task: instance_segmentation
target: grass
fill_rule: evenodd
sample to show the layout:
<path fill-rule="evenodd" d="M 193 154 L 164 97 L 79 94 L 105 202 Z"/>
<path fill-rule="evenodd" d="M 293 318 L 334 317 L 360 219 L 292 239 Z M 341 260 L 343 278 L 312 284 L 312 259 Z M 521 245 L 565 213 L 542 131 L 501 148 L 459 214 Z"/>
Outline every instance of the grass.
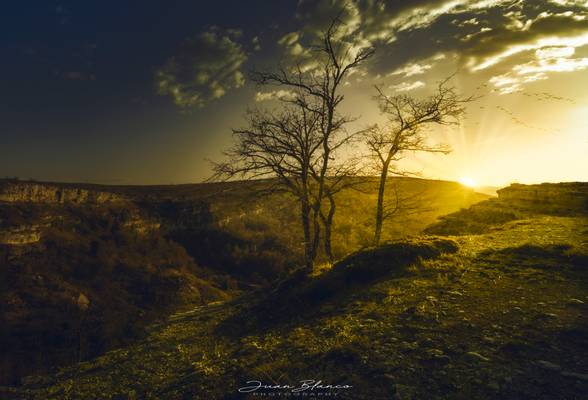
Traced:
<path fill-rule="evenodd" d="M 184 399 L 239 399 L 236 389 L 250 379 L 286 383 L 308 378 L 353 385 L 353 389 L 337 396 L 344 399 L 578 399 L 588 390 L 586 353 L 588 326 L 584 319 L 588 297 L 588 276 L 569 254 L 584 254 L 587 248 L 584 218 L 537 217 L 509 223 L 489 233 L 471 236 L 459 236 L 434 246 L 434 238 L 410 246 L 418 253 L 416 262 L 393 268 L 394 263 L 386 261 L 406 253 L 398 245 L 375 251 L 377 257 L 368 250 L 353 256 L 310 281 L 319 283 L 322 277 L 340 273 L 342 279 L 357 266 L 390 265 L 387 269 L 374 268 L 375 277 L 338 296 L 303 309 L 302 315 L 272 322 L 256 332 L 244 331 L 226 335 L 214 334 L 225 321 L 246 313 L 256 303 L 254 294 L 230 303 L 199 309 L 152 328 L 152 333 L 144 340 L 130 347 L 109 353 L 90 362 L 62 370 L 59 374 L 29 379 L 23 388 L 8 393 L 3 397 L 22 396 L 31 399 L 91 398 L 93 393 L 102 393 L 104 398 Z M 555 259 L 560 268 L 530 268 L 544 263 L 548 259 Z M 527 265 L 520 269 L 521 256 Z"/>
<path fill-rule="evenodd" d="M 260 294 L 252 306 L 244 309 L 239 313 L 223 322 L 217 331 L 221 334 L 240 335 L 258 332 L 278 323 L 298 318 L 311 316 L 320 311 L 320 307 L 326 304 L 338 304 L 356 292 L 364 290 L 366 286 L 382 280 L 412 275 L 411 266 L 420 261 L 438 257 L 446 253 L 454 253 L 459 249 L 455 240 L 425 237 L 408 241 L 397 241 L 374 248 L 360 250 L 337 263 L 330 269 L 317 276 L 308 276 L 302 272 L 293 274 L 293 276 L 282 281 L 266 295 Z"/>
<path fill-rule="evenodd" d="M 291 197 L 285 195 L 259 196 L 259 190 L 268 185 L 266 181 L 189 185 L 151 186 L 117 186 L 66 184 L 48 184 L 58 187 L 116 193 L 126 200 L 122 202 L 99 204 L 12 202 L 0 203 L 0 240 L 15 228 L 38 232 L 42 240 L 25 246 L 0 245 L 0 311 L 4 319 L 0 327 L 0 343 L 4 355 L 0 368 L 0 382 L 16 383 L 24 375 L 56 365 L 94 357 L 109 349 L 126 344 L 142 335 L 146 323 L 165 316 L 175 307 L 225 298 L 228 292 L 234 293 L 268 284 L 287 275 L 301 264 L 302 244 L 296 205 Z M 439 215 L 485 198 L 455 183 L 402 178 L 389 181 L 406 194 L 419 194 L 421 202 L 431 206 L 416 219 L 401 215 L 386 225 L 385 239 L 396 239 L 415 233 Z M 371 240 L 373 208 L 375 204 L 376 180 L 366 178 L 361 191 L 345 191 L 338 194 L 338 208 L 333 235 L 334 253 L 340 258 L 361 248 Z M 76 301 L 82 295 L 91 301 L 87 311 L 81 315 Z M 14 182 L 14 184 L 31 185 L 35 182 Z M 325 258 L 320 254 L 317 263 L 325 263 Z M 8 182 L 0 179 L 0 191 Z"/>
<path fill-rule="evenodd" d="M 504 205 L 496 199 L 491 199 L 479 203 L 469 208 L 460 210 L 445 216 L 441 217 L 439 221 L 426 228 L 425 232 L 429 234 L 446 235 L 465 235 L 486 233 L 491 229 L 507 222 L 523 218 L 521 212 L 515 213 L 508 205 Z"/>
<path fill-rule="evenodd" d="M 424 236 L 392 241 L 381 247 L 361 249 L 312 277 L 294 275 L 281 281 L 281 285 L 248 293 L 232 301 L 200 307 L 172 315 L 169 320 L 152 325 L 145 339 L 91 360 L 46 375 L 27 377 L 20 388 L 0 388 L 2 399 L 62 399 L 95 398 L 98 392 L 103 399 L 256 399 L 236 392 L 247 380 L 256 379 L 269 384 L 296 383 L 303 379 L 319 379 L 327 383 L 352 385 L 351 391 L 338 391 L 338 399 L 483 399 L 580 399 L 588 390 L 588 327 L 585 316 L 588 311 L 588 275 L 585 262 L 588 251 L 587 221 L 584 216 L 566 217 L 517 212 L 514 219 L 492 216 L 492 205 L 475 222 L 482 227 L 473 234 L 460 233 L 444 237 Z"/>

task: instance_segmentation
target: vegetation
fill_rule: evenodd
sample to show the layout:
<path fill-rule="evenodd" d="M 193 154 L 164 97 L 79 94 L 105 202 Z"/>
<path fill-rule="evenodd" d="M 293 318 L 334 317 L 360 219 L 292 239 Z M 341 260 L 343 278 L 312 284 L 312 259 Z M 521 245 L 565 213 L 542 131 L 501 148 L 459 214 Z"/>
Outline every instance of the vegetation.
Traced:
<path fill-rule="evenodd" d="M 230 303 L 217 304 L 172 316 L 168 322 L 153 326 L 149 336 L 133 345 L 51 375 L 26 378 L 23 387 L 3 390 L 3 398 L 55 399 L 90 398 L 99 392 L 104 399 L 124 398 L 165 399 L 251 398 L 236 392 L 248 380 L 257 379 L 267 383 L 296 383 L 302 378 L 351 385 L 352 389 L 339 391 L 337 397 L 345 399 L 440 399 L 462 398 L 515 400 L 531 398 L 553 399 L 574 398 L 588 390 L 585 350 L 588 330 L 585 320 L 587 293 L 585 217 L 530 215 L 523 219 L 507 222 L 489 233 L 448 238 L 422 238 L 361 251 L 319 275 L 286 281 L 274 292 L 253 292 Z M 333 295 L 313 302 L 312 287 L 332 281 Z M 249 316 L 256 318 L 255 329 L 227 329 L 227 323 Z M 344 278 L 354 271 L 373 271 L 372 278 L 347 286 Z M 270 299 L 275 301 L 283 315 L 251 313 Z M 282 295 L 297 292 L 305 308 L 288 307 Z"/>
<path fill-rule="evenodd" d="M 23 375 L 59 364 L 88 359 L 140 337 L 143 326 L 180 305 L 199 304 L 228 297 L 203 271 L 199 271 L 191 258 L 182 247 L 162 237 L 157 230 L 143 232 L 135 214 L 138 210 L 121 206 L 69 206 L 65 207 L 28 204 L 17 204 L 13 206 L 3 205 L 0 209 L 0 220 L 4 227 L 36 226 L 44 231 L 39 242 L 24 246 L 0 245 L 0 327 L 0 346 L 3 350 L 0 379 L 1 383 L 15 383 Z"/>
<path fill-rule="evenodd" d="M 272 182 L 259 181 L 245 184 L 240 182 L 213 184 L 152 187 L 135 187 L 63 184 L 65 188 L 112 192 L 127 200 L 123 202 L 97 204 L 13 202 L 0 203 L 0 243 L 5 234 L 35 232 L 40 239 L 23 245 L 0 244 L 0 319 L 0 344 L 4 350 L 1 367 L 1 383 L 15 383 L 27 373 L 46 371 L 50 367 L 92 358 L 112 348 L 130 343 L 143 335 L 145 326 L 158 318 L 165 318 L 171 310 L 226 298 L 234 294 L 268 285 L 295 270 L 303 261 L 298 214 L 291 196 L 281 193 L 260 197 L 256 194 Z M 365 178 L 361 193 L 348 188 L 336 194 L 341 207 L 333 234 L 334 241 L 333 252 L 338 258 L 355 251 L 368 244 L 371 229 L 368 217 L 372 213 L 375 196 L 375 181 Z M 408 193 L 426 192 L 432 209 L 418 219 L 400 218 L 390 226 L 385 238 L 392 240 L 416 233 L 439 215 L 455 210 L 484 198 L 454 183 L 400 178 L 397 183 Z M 319 253 L 318 260 L 328 260 L 324 253 Z"/>
<path fill-rule="evenodd" d="M 196 233 L 192 230 L 184 231 L 185 238 L 192 238 L 190 243 L 173 237 L 185 247 L 200 265 L 212 267 L 250 282 L 260 284 L 268 283 L 289 273 L 303 262 L 303 250 L 301 226 L 295 200 L 286 194 L 275 193 L 268 196 L 257 196 L 264 186 L 249 186 L 250 190 L 245 190 L 246 186 L 241 183 L 234 183 L 229 186 L 210 203 L 213 222 L 208 226 L 207 230 Z M 488 198 L 456 183 L 408 178 L 392 178 L 389 182 L 407 196 L 413 197 L 412 204 L 420 210 L 418 216 L 408 210 L 399 211 L 395 218 L 386 222 L 383 240 L 392 241 L 416 234 L 435 221 L 437 217 Z M 332 228 L 332 256 L 336 261 L 362 248 L 371 246 L 373 237 L 373 221 L 377 192 L 377 178 L 362 178 L 362 183 L 353 187 L 347 187 L 334 194 L 338 209 Z M 319 266 L 329 261 L 329 256 L 319 248 L 316 261 Z"/>
<path fill-rule="evenodd" d="M 441 217 L 439 221 L 427 228 L 425 232 L 431 234 L 456 235 L 465 235 L 486 233 L 495 228 L 507 222 L 523 218 L 527 213 L 516 212 L 510 207 L 495 200 L 491 199 L 477 204 L 467 209 L 463 209 L 454 213 Z"/>
<path fill-rule="evenodd" d="M 248 179 L 272 177 L 276 185 L 269 190 L 288 192 L 297 199 L 304 241 L 304 264 L 308 273 L 312 272 L 320 241 L 320 221 L 326 226 L 325 247 L 328 257 L 332 259 L 331 240 L 332 222 L 336 208 L 334 194 L 341 179 L 352 175 L 346 166 L 332 166 L 335 152 L 350 141 L 351 137 L 344 128 L 351 121 L 348 117 L 340 115 L 339 109 L 344 97 L 340 92 L 346 77 L 355 72 L 373 53 L 372 48 L 353 49 L 353 45 L 341 40 L 341 22 L 336 18 L 314 47 L 317 66 L 309 71 L 297 65 L 290 69 L 280 68 L 279 72 L 255 72 L 252 77 L 259 85 L 272 85 L 285 88 L 290 95 L 280 98 L 281 110 L 248 112 L 248 128 L 233 130 L 236 142 L 234 147 L 226 153 L 228 161 L 215 164 L 216 177 L 231 178 L 238 176 Z M 329 211 L 323 215 L 322 204 L 325 197 L 329 200 Z"/>
<path fill-rule="evenodd" d="M 364 135 L 369 150 L 377 165 L 377 172 L 380 176 L 375 217 L 374 240 L 375 246 L 380 243 L 384 219 L 388 218 L 395 214 L 403 205 L 396 201 L 395 208 L 385 210 L 385 191 L 389 173 L 400 175 L 406 174 L 406 171 L 399 170 L 397 163 L 409 152 L 422 152 L 447 154 L 451 151 L 447 145 L 430 144 L 427 135 L 426 129 L 431 125 L 443 125 L 456 124 L 465 111 L 465 104 L 473 100 L 473 97 L 461 98 L 453 87 L 447 87 L 448 79 L 438 83 L 437 91 L 427 99 L 420 100 L 404 94 L 391 96 L 385 94 L 381 89 L 377 87 L 378 94 L 376 98 L 381 112 L 387 119 L 387 123 L 381 127 L 376 125 L 367 130 Z"/>

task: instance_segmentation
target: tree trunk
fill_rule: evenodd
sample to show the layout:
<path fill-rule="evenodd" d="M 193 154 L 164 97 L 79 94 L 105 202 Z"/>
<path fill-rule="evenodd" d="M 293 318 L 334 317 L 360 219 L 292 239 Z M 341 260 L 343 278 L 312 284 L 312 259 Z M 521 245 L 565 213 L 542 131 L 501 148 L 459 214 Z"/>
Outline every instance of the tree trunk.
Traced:
<path fill-rule="evenodd" d="M 313 271 L 314 256 L 312 255 L 313 251 L 313 243 L 311 237 L 311 232 L 310 219 L 311 209 L 307 199 L 302 199 L 301 204 L 301 216 L 303 228 L 304 240 L 304 258 L 305 268 L 307 271 L 309 273 Z"/>
<path fill-rule="evenodd" d="M 381 235 L 383 224 L 383 215 L 384 199 L 385 189 L 390 161 L 388 158 L 383 164 L 379 183 L 379 187 L 378 194 L 376 212 L 375 228 L 374 241 L 374 246 L 379 245 L 381 239 Z"/>
<path fill-rule="evenodd" d="M 313 233 L 311 251 L 311 256 L 313 261 L 314 261 L 318 253 L 318 249 L 320 244 L 320 228 L 319 215 L 320 211 L 318 211 L 315 209 L 313 213 Z"/>
<path fill-rule="evenodd" d="M 334 115 L 334 106 L 328 103 L 326 106 L 327 110 L 327 125 L 323 131 L 322 143 L 323 151 L 322 159 L 323 161 L 319 175 L 317 180 L 318 186 L 316 201 L 313 208 L 314 236 L 313 247 L 314 257 L 316 257 L 320 243 L 320 226 L 319 219 L 321 216 L 321 210 L 323 195 L 325 191 L 325 180 L 327 179 L 328 165 L 329 164 L 331 148 L 329 146 L 329 141 L 333 126 L 332 123 Z M 331 99 L 334 98 L 334 87 Z"/>
<path fill-rule="evenodd" d="M 325 228 L 325 253 L 331 265 L 334 261 L 334 257 L 332 251 L 332 245 L 331 241 L 333 221 L 336 209 L 336 205 L 335 200 L 332 194 L 328 194 L 329 204 L 329 211 L 326 217 L 323 221 Z"/>

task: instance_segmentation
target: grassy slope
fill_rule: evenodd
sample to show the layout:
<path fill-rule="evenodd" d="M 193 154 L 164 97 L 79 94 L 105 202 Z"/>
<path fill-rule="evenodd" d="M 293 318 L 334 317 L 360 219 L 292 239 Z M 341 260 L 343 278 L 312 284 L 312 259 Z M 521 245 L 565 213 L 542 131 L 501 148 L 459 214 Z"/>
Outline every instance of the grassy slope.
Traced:
<path fill-rule="evenodd" d="M 350 290 L 347 294 L 313 305 L 305 314 L 282 321 L 267 322 L 261 332 L 218 330 L 221 321 L 244 315 L 252 308 L 252 299 L 245 297 L 235 303 L 214 305 L 171 317 L 168 323 L 153 327 L 149 337 L 136 345 L 116 351 L 48 377 L 32 378 L 18 392 L 4 393 L 4 397 L 21 396 L 30 399 L 94 398 L 100 393 L 100 398 L 209 399 L 237 398 L 235 389 L 248 379 L 292 383 L 304 379 L 321 379 L 326 382 L 351 384 L 355 387 L 338 398 L 375 399 L 579 399 L 588 391 L 587 324 L 588 280 L 586 264 L 588 226 L 585 218 L 537 216 L 496 226 L 487 233 L 454 237 L 460 251 L 419 262 L 404 269 L 401 275 L 393 274 Z"/>
<path fill-rule="evenodd" d="M 207 302 L 227 296 L 217 288 L 233 290 L 239 280 L 239 288 L 248 288 L 249 283 L 269 282 L 299 264 L 301 247 L 297 209 L 291 198 L 283 195 L 260 198 L 252 194 L 265 182 L 157 186 L 113 186 L 74 184 L 53 184 L 61 187 L 90 189 L 118 193 L 131 200 L 121 204 L 86 205 L 82 204 L 0 203 L 0 231 L 30 225 L 39 225 L 41 242 L 22 246 L 0 246 L 0 354 L 0 383 L 15 383 L 23 375 L 42 371 L 52 365 L 61 365 L 92 357 L 135 339 L 147 321 L 167 316 L 171 308 L 191 303 Z M 389 184 L 400 186 L 404 193 L 422 193 L 421 201 L 431 208 L 417 219 L 404 218 L 387 225 L 388 238 L 415 233 L 437 216 L 463 207 L 485 198 L 455 183 L 414 179 L 392 179 Z M 336 255 L 342 256 L 364 245 L 371 236 L 376 181 L 367 179 L 362 188 L 366 193 L 351 191 L 340 193 L 334 240 Z M 128 224 L 161 223 L 164 229 L 139 236 Z M 90 301 L 88 311 L 82 311 L 76 302 L 82 295 Z M 174 225 L 187 225 L 187 230 L 167 234 L 167 228 Z"/>
<path fill-rule="evenodd" d="M 303 248 L 298 206 L 291 196 L 280 194 L 261 197 L 255 194 L 268 184 L 263 181 L 241 182 L 148 186 L 115 186 L 80 184 L 54 184 L 71 188 L 82 188 L 116 193 L 127 197 L 138 207 L 156 219 L 162 219 L 165 226 L 188 222 L 189 229 L 172 232 L 170 238 L 182 245 L 201 267 L 207 267 L 222 275 L 226 274 L 246 282 L 267 283 L 301 263 Z M 488 197 L 454 182 L 409 178 L 390 178 L 387 189 L 390 202 L 394 203 L 394 189 L 398 190 L 402 197 L 417 197 L 409 202 L 411 207 L 418 205 L 418 215 L 398 214 L 384 225 L 383 240 L 396 239 L 416 234 L 441 216 L 482 201 Z M 337 195 L 337 204 L 332 241 L 335 257 L 340 258 L 369 244 L 372 240 L 377 188 L 377 179 L 365 178 L 359 190 L 345 190 Z M 319 255 L 318 263 L 324 262 L 324 257 Z M 190 205 L 196 206 L 186 211 Z"/>

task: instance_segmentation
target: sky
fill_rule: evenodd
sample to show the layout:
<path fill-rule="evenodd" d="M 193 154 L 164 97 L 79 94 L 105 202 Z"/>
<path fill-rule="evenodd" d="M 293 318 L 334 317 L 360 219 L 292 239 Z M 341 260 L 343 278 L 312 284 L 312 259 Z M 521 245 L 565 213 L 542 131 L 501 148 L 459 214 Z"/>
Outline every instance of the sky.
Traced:
<path fill-rule="evenodd" d="M 459 126 L 433 128 L 431 140 L 449 144 L 454 151 L 448 155 L 409 154 L 401 167 L 427 178 L 473 181 L 480 185 L 502 186 L 512 182 L 529 183 L 588 180 L 588 0 L 436 0 L 392 1 L 363 0 L 133 1 L 21 1 L 4 4 L 0 24 L 0 175 L 42 180 L 118 184 L 161 184 L 199 182 L 211 176 L 210 160 L 218 160 L 231 142 L 231 129 L 242 126 L 247 107 L 272 107 L 283 93 L 279 88 L 257 87 L 249 80 L 249 71 L 297 63 L 310 69 L 317 67 L 309 47 L 337 14 L 345 24 L 343 36 L 357 47 L 373 47 L 376 54 L 345 82 L 341 112 L 356 117 L 357 129 L 383 120 L 373 99 L 375 84 L 391 95 L 405 94 L 419 98 L 430 94 L 438 81 L 453 75 L 451 82 L 462 94 L 475 96 Z"/>

